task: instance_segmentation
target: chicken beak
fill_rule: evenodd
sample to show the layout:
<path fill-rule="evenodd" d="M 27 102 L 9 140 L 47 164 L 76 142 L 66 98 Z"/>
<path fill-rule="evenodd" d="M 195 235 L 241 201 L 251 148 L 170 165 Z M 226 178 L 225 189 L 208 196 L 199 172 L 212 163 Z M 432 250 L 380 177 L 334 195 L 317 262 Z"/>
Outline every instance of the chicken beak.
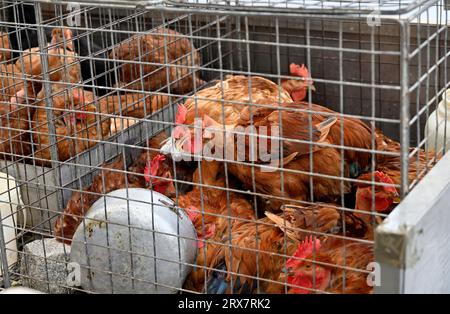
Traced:
<path fill-rule="evenodd" d="M 183 151 L 183 147 L 185 143 L 189 140 L 190 140 L 190 134 L 188 134 L 186 135 L 180 139 L 179 140 L 175 140 L 175 148 L 179 151 Z"/>
<path fill-rule="evenodd" d="M 282 268 L 281 272 L 287 276 L 294 276 L 294 273 L 291 268 L 284 268 L 286 267 Z"/>
<path fill-rule="evenodd" d="M 400 203 L 401 199 L 400 195 L 397 190 L 393 190 L 390 194 L 390 199 L 392 199 L 393 203 L 397 204 Z"/>
<path fill-rule="evenodd" d="M 172 153 L 172 152 L 174 148 L 174 141 L 172 137 L 169 137 L 161 143 L 161 145 L 160 152 L 165 155 Z"/>
<path fill-rule="evenodd" d="M 309 84 L 309 89 L 314 92 L 316 92 L 316 89 L 314 85 L 312 83 L 310 86 Z"/>
<path fill-rule="evenodd" d="M 175 160 L 173 161 L 178 161 L 182 160 L 183 156 L 186 156 L 186 154 L 182 149 L 182 148 L 184 144 L 189 138 L 190 137 L 184 137 L 178 140 L 174 139 L 170 136 L 167 140 L 161 143 L 162 145 L 160 149 L 160 153 L 164 155 L 171 155 L 171 157 Z"/>

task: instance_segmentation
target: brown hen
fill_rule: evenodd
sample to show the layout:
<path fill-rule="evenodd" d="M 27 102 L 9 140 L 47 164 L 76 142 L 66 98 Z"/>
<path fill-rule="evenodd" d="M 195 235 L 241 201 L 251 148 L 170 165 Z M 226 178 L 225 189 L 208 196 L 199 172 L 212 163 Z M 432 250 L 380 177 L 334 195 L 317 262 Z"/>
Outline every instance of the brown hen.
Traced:
<path fill-rule="evenodd" d="M 0 32 L 0 62 L 7 61 L 11 58 L 11 53 L 10 48 L 11 50 L 8 34 L 3 32 Z"/>
<path fill-rule="evenodd" d="M 187 113 L 182 123 L 189 125 L 193 124 L 195 116 L 201 118 L 207 115 L 219 123 L 228 124 L 234 124 L 240 117 L 242 111 L 250 105 L 270 105 L 282 103 L 289 103 L 296 99 L 303 100 L 304 95 L 309 88 L 314 89 L 313 83 L 310 79 L 309 73 L 306 67 L 291 64 L 290 69 L 291 75 L 300 77 L 304 80 L 297 80 L 291 79 L 282 81 L 280 86 L 265 78 L 257 76 L 245 77 L 247 76 L 229 76 L 223 81 L 219 81 L 215 85 L 196 92 L 195 98 L 190 98 L 184 103 L 187 109 Z"/>
<path fill-rule="evenodd" d="M 49 79 L 55 82 L 59 81 L 69 83 L 79 83 L 81 80 L 81 69 L 80 64 L 74 49 L 72 38 L 72 30 L 65 28 L 54 28 L 52 31 L 52 38 L 51 43 L 47 46 L 49 52 L 45 51 L 42 53 L 46 53 L 48 62 L 48 71 Z M 23 55 L 16 63 L 16 67 L 22 71 L 25 74 L 35 79 L 43 80 L 43 77 L 41 59 L 41 52 L 39 48 L 35 47 L 24 51 Z"/>
<path fill-rule="evenodd" d="M 373 292 L 373 286 L 368 284 L 368 280 L 370 265 L 374 260 L 373 243 L 329 237 L 322 241 L 312 237 L 298 244 L 295 254 L 286 263 L 286 269 L 282 271 L 278 279 L 280 284 L 270 286 L 267 292 L 272 293 L 283 293 L 286 288 L 288 293 L 292 293 L 305 294 L 317 292 L 353 294 L 367 294 Z"/>
<path fill-rule="evenodd" d="M 250 165 L 250 141 L 249 136 L 245 136 L 245 148 L 240 147 L 241 139 L 237 136 L 235 144 L 227 142 L 227 147 L 236 147 L 234 153 L 234 160 L 241 160 L 243 155 L 238 150 L 245 151 L 245 162 L 230 163 L 228 168 L 230 172 L 240 180 L 247 189 L 253 189 L 267 197 L 267 209 L 276 212 L 282 204 L 293 201 L 309 201 L 313 195 L 314 199 L 325 201 L 332 201 L 343 193 L 350 188 L 340 182 L 339 177 L 343 175 L 340 164 L 341 156 L 338 150 L 324 145 L 331 143 L 329 134 L 332 126 L 336 123 L 336 117 L 331 117 L 326 120 L 312 117 L 310 135 L 309 118 L 307 114 L 293 110 L 279 110 L 267 108 L 258 108 L 253 110 L 251 122 L 250 116 L 245 109 L 238 121 L 238 126 L 245 130 L 249 126 L 253 126 L 257 135 L 254 139 L 261 149 L 262 144 L 267 143 L 265 160 L 259 155 L 255 161 L 255 166 Z M 225 146 L 221 142 L 222 135 L 216 133 L 213 138 L 216 149 L 220 149 Z M 282 146 L 282 153 L 278 150 L 280 133 L 283 139 Z M 286 105 L 286 107 L 295 109 L 294 104 Z M 220 125 L 212 123 L 215 128 L 220 130 Z M 227 137 L 227 141 L 234 140 L 234 136 Z M 267 141 L 264 137 L 265 135 L 272 137 Z M 344 175 L 347 175 L 348 169 L 344 169 Z M 310 176 L 310 171 L 316 175 Z M 281 119 L 282 127 L 278 124 Z M 239 130 L 235 126 L 232 130 Z M 324 175 L 328 177 L 319 176 Z"/>
<path fill-rule="evenodd" d="M 146 97 L 146 94 L 136 93 L 128 93 L 124 95 L 109 95 L 100 99 L 99 101 L 103 112 L 109 113 L 120 114 L 124 116 L 139 118 L 143 118 L 166 106 L 169 102 L 169 97 L 165 95 L 155 95 Z"/>
<path fill-rule="evenodd" d="M 401 144 L 384 135 L 380 130 L 376 130 L 376 147 L 377 151 L 392 153 L 389 155 L 378 153 L 376 155 L 376 170 L 380 171 L 387 175 L 392 180 L 394 184 L 399 185 L 401 184 Z M 442 155 L 431 151 L 427 152 L 419 148 L 410 148 L 410 154 L 413 155 L 409 157 L 408 170 L 408 180 L 410 185 L 415 184 L 432 168 L 434 164 L 438 162 Z M 397 187 L 399 194 L 401 188 Z"/>
<path fill-rule="evenodd" d="M 25 81 L 16 66 L 12 64 L 0 64 L 0 75 L 0 152 L 7 153 L 2 156 L 8 159 L 17 157 L 9 154 L 12 153 L 16 155 L 25 156 L 31 154 L 30 135 L 28 132 L 35 109 L 32 105 L 40 85 L 29 81 Z"/>
<path fill-rule="evenodd" d="M 182 37 L 181 33 L 165 28 L 149 32 L 145 35 L 136 35 L 121 43 L 111 51 L 109 55 L 110 59 L 121 61 L 134 61 L 137 63 L 123 63 L 120 68 L 120 80 L 127 89 L 154 91 L 161 88 L 167 89 L 169 86 L 172 93 L 184 94 L 192 91 L 194 87 L 194 83 L 199 87 L 202 83 L 197 74 L 193 74 L 192 67 L 197 67 L 201 65 L 200 60 L 200 56 L 196 49 L 192 45 L 188 38 Z"/>
<path fill-rule="evenodd" d="M 298 243 L 307 239 L 312 234 L 322 239 L 327 238 L 330 234 L 344 237 L 373 239 L 373 228 L 357 217 L 353 213 L 339 210 L 336 205 L 319 203 L 308 206 L 284 206 L 284 212 L 276 215 L 272 213 L 266 212 L 266 218 L 259 219 L 256 223 L 246 223 L 237 228 L 233 229 L 231 248 L 224 247 L 225 252 L 220 253 L 226 256 L 226 269 L 228 273 L 226 281 L 239 283 L 232 288 L 230 286 L 228 292 L 242 292 L 243 288 L 249 291 L 258 290 L 262 292 L 283 292 L 284 283 L 278 283 L 281 270 L 285 267 L 287 262 L 297 249 Z M 260 278 L 259 282 L 254 281 L 254 277 Z"/>
<path fill-rule="evenodd" d="M 79 88 L 68 91 L 64 85 L 52 84 L 51 108 L 53 108 L 53 122 L 56 134 L 56 141 L 58 157 L 58 161 L 64 161 L 89 148 L 97 144 L 99 140 L 104 138 L 110 133 L 110 119 L 104 119 L 98 114 L 97 107 L 92 104 L 93 100 L 93 93 L 79 89 Z M 49 124 L 47 117 L 47 113 L 49 107 L 45 99 L 37 103 L 38 107 L 35 112 L 32 124 L 33 130 L 33 139 L 36 146 L 35 154 L 36 160 L 45 165 L 51 164 L 45 160 L 51 160 L 51 150 Z M 46 94 L 43 90 L 40 97 Z"/>

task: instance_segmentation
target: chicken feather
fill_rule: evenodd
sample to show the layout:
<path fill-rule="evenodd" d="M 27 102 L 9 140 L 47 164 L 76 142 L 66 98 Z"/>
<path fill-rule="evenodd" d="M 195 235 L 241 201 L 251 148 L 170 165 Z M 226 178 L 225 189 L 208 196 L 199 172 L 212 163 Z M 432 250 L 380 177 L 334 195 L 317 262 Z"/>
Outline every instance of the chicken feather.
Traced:
<path fill-rule="evenodd" d="M 184 94 L 193 90 L 195 84 L 199 86 L 204 83 L 197 74 L 193 74 L 192 67 L 200 66 L 200 56 L 189 40 L 176 31 L 165 28 L 149 32 L 145 35 L 136 35 L 121 43 L 111 51 L 109 55 L 110 59 L 122 61 L 136 61 L 136 63 L 123 63 L 120 68 L 120 80 L 125 88 L 130 89 L 152 91 L 162 88 L 167 88 L 170 84 L 170 90 L 174 93 Z M 166 80 L 168 75 L 169 81 Z"/>

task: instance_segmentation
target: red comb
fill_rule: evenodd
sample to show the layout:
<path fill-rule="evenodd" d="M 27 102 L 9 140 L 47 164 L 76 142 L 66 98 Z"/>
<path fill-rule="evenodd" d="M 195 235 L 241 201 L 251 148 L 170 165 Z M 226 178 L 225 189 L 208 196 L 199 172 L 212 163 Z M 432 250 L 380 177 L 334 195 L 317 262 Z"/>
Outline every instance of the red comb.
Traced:
<path fill-rule="evenodd" d="M 295 75 L 300 77 L 304 77 L 306 78 L 310 77 L 309 72 L 305 65 L 303 64 L 300 66 L 294 63 L 290 64 L 290 71 L 291 75 Z"/>
<path fill-rule="evenodd" d="M 185 105 L 183 104 L 179 104 L 178 107 L 177 113 L 175 118 L 175 122 L 178 124 L 182 124 L 184 123 L 186 119 L 187 111 L 188 111 Z"/>
<path fill-rule="evenodd" d="M 321 243 L 319 239 L 313 239 L 313 238 L 312 234 L 308 239 L 308 237 L 298 245 L 298 247 L 292 258 L 288 259 L 286 263 L 286 267 L 293 267 L 297 265 L 302 262 L 299 258 L 303 258 L 303 259 L 307 257 L 314 252 L 315 249 L 316 253 L 320 248 L 321 247 Z"/>
<path fill-rule="evenodd" d="M 85 101 L 84 95 L 84 91 L 81 89 L 75 89 L 73 90 L 72 91 L 72 95 L 74 103 L 80 103 L 80 102 L 84 103 Z"/>
<path fill-rule="evenodd" d="M 160 154 L 155 155 L 153 158 L 150 162 L 150 168 L 149 165 L 146 165 L 144 169 L 144 177 L 146 182 L 150 182 L 150 175 L 155 176 L 161 164 L 161 162 L 165 160 L 165 156 Z"/>
<path fill-rule="evenodd" d="M 157 169 L 158 171 L 160 164 L 161 166 L 161 162 L 165 160 L 165 156 L 161 154 L 157 154 L 152 160 L 150 164 L 151 166 L 151 173 L 154 177 L 157 173 Z"/>
<path fill-rule="evenodd" d="M 75 115 L 75 119 L 78 120 L 85 121 L 87 116 L 86 112 L 76 112 Z"/>
<path fill-rule="evenodd" d="M 149 182 L 150 180 L 150 169 L 147 164 L 144 169 L 144 178 L 146 182 Z"/>
<path fill-rule="evenodd" d="M 380 171 L 375 171 L 374 173 L 375 181 L 378 181 L 384 183 L 391 184 L 395 184 L 391 178 L 387 175 L 384 173 Z"/>

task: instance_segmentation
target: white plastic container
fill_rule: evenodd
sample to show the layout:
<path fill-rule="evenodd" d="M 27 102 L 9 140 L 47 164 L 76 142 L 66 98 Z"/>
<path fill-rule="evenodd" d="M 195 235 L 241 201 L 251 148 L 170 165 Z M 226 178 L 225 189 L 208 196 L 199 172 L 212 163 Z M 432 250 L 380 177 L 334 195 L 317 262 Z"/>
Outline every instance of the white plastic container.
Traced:
<path fill-rule="evenodd" d="M 171 206 L 174 202 L 162 194 L 150 190 L 138 188 L 116 190 L 97 200 L 91 207 L 82 224 L 77 229 L 74 235 L 71 250 L 71 261 L 80 265 L 80 284 L 85 290 L 101 293 L 177 293 L 182 286 L 194 263 L 197 251 L 196 238 L 196 231 L 189 218 L 183 210 L 174 210 Z"/>
<path fill-rule="evenodd" d="M 6 254 L 8 265 L 8 267 L 16 263 L 18 258 L 16 237 L 17 239 L 17 217 L 18 205 L 22 205 L 20 189 L 17 185 L 15 178 L 0 171 L 0 212 L 1 216 L 0 223 L 0 233 L 2 229 L 6 245 Z M 2 268 L 2 263 L 0 263 L 0 275 Z"/>
<path fill-rule="evenodd" d="M 445 150 L 448 151 L 450 144 L 450 89 L 448 89 L 443 93 L 442 98 L 435 111 L 431 113 L 428 119 L 425 127 L 426 145 L 427 150 L 439 152 L 443 148 L 445 140 L 446 145 Z"/>

